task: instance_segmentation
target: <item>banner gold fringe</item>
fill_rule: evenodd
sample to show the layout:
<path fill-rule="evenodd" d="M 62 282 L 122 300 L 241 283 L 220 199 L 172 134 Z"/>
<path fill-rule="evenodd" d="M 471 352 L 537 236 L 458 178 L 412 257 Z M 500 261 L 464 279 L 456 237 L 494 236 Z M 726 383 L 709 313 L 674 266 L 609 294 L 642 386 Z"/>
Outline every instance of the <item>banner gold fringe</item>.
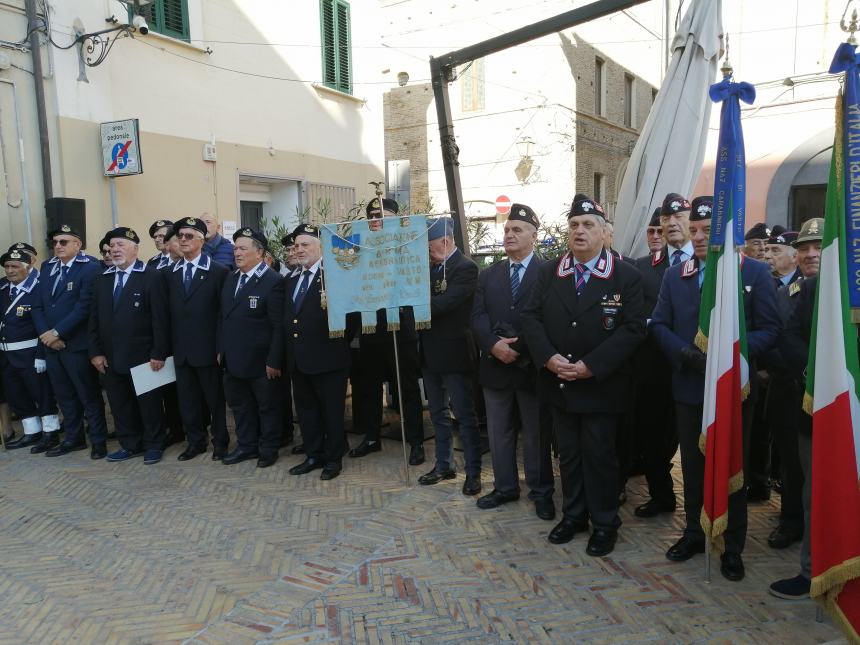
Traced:
<path fill-rule="evenodd" d="M 707 437 L 705 433 L 700 433 L 698 444 L 699 449 L 703 455 L 706 454 L 706 447 Z"/>
<path fill-rule="evenodd" d="M 400 331 L 401 327 L 400 323 L 387 323 L 387 331 Z"/>
<path fill-rule="evenodd" d="M 694 342 L 697 347 L 704 353 L 707 353 L 708 347 L 708 339 L 700 329 L 697 333 Z"/>
<path fill-rule="evenodd" d="M 728 520 L 728 515 L 725 513 L 714 520 L 712 524 L 703 507 L 701 512 L 700 521 L 706 538 L 721 555 L 725 552 L 725 542 L 723 534 L 727 528 Z"/>
<path fill-rule="evenodd" d="M 345 336 L 345 330 L 336 330 L 332 331 L 329 331 L 329 338 L 344 338 Z"/>
<path fill-rule="evenodd" d="M 744 401 L 748 398 L 749 395 L 751 390 L 749 381 L 742 389 L 741 396 L 741 400 Z"/>
<path fill-rule="evenodd" d="M 852 559 L 830 568 L 829 570 L 811 580 L 810 596 L 818 602 L 827 613 L 838 625 L 851 643 L 860 644 L 860 635 L 855 627 L 842 612 L 837 603 L 839 595 L 842 591 L 845 584 L 855 578 L 860 577 L 860 557 Z"/>
<path fill-rule="evenodd" d="M 373 325 L 368 325 L 362 326 L 361 330 L 362 334 L 370 334 L 375 333 L 376 329 L 376 325 L 375 324 Z"/>
<path fill-rule="evenodd" d="M 730 478 L 728 484 L 728 491 L 729 495 L 739 492 L 744 486 L 744 479 L 743 472 L 742 470 Z"/>
<path fill-rule="evenodd" d="M 807 392 L 804 393 L 802 408 L 808 415 L 812 416 L 813 412 L 813 408 L 814 400 L 812 396 Z"/>
<path fill-rule="evenodd" d="M 431 328 L 431 322 L 429 321 L 425 321 L 421 322 L 417 322 L 416 325 L 416 330 L 426 330 Z"/>

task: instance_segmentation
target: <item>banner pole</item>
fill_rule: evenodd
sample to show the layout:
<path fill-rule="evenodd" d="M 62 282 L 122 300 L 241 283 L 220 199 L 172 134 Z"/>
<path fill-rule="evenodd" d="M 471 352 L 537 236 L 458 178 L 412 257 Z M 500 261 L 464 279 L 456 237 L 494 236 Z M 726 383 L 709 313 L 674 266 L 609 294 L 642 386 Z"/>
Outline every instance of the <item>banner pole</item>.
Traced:
<path fill-rule="evenodd" d="M 710 540 L 706 539 L 705 558 L 705 583 L 710 585 L 711 581 L 711 547 Z"/>
<path fill-rule="evenodd" d="M 408 488 L 410 484 L 407 451 L 406 447 L 407 443 L 405 429 L 405 413 L 403 405 L 399 357 L 397 342 L 397 335 L 396 330 L 392 330 L 392 334 L 394 350 L 396 378 L 397 381 L 398 401 L 402 440 L 402 445 L 404 462 L 405 484 Z"/>

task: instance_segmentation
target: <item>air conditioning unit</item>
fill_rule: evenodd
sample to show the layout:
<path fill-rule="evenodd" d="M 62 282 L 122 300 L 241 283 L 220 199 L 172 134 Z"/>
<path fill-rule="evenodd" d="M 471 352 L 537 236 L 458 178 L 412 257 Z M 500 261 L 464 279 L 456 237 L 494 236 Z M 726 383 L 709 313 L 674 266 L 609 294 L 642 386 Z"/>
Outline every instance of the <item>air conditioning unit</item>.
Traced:
<path fill-rule="evenodd" d="M 213 162 L 217 161 L 217 154 L 216 145 L 213 143 L 206 143 L 203 147 L 203 160 Z"/>

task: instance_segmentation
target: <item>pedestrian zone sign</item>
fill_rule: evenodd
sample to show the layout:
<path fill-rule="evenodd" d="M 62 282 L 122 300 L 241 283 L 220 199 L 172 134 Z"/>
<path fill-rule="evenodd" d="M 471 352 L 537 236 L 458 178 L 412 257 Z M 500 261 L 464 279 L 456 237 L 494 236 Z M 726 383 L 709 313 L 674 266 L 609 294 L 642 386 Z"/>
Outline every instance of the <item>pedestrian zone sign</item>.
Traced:
<path fill-rule="evenodd" d="M 105 176 L 113 177 L 139 174 L 143 173 L 139 142 L 139 123 L 137 118 L 119 121 L 100 123 L 103 170 Z"/>

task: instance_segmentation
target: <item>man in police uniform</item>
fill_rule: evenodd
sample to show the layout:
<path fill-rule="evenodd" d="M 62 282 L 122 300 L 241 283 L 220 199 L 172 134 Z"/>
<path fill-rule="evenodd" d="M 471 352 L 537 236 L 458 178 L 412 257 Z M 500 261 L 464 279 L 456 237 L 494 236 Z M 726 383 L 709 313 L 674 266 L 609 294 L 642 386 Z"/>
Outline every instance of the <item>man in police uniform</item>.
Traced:
<path fill-rule="evenodd" d="M 17 242 L 9 246 L 8 251 L 16 250 L 24 253 L 28 255 L 30 259 L 29 261 L 29 265 L 32 269 L 36 267 L 38 253 L 35 247 L 28 243 L 24 242 Z"/>
<path fill-rule="evenodd" d="M 161 262 L 169 261 L 170 256 L 166 247 L 166 237 L 167 231 L 172 227 L 173 221 L 160 219 L 152 224 L 149 228 L 149 235 L 154 243 L 158 253 L 148 260 L 147 265 L 153 265 L 157 267 Z"/>
<path fill-rule="evenodd" d="M 257 467 L 264 468 L 273 465 L 277 460 L 283 433 L 281 372 L 284 352 L 283 334 L 284 281 L 281 275 L 268 267 L 264 260 L 268 240 L 261 234 L 246 227 L 237 231 L 233 237 L 236 270 L 225 281 L 221 297 L 219 336 L 219 352 L 221 365 L 224 370 L 224 388 L 226 397 L 236 421 L 237 448 L 221 462 L 228 465 L 257 457 Z"/>
<path fill-rule="evenodd" d="M 649 251 L 649 255 L 653 255 L 662 250 L 665 245 L 665 241 L 660 220 L 661 207 L 656 207 L 650 219 L 646 228 L 646 240 Z"/>
<path fill-rule="evenodd" d="M 39 272 L 31 268 L 33 261 L 29 254 L 14 248 L 0 257 L 0 264 L 5 268 L 7 281 L 0 287 L 0 369 L 2 373 L 3 389 L 11 409 L 22 421 L 24 432 L 22 437 L 6 444 L 6 449 L 18 449 L 38 444 L 43 432 L 55 432 L 59 430 L 59 422 L 56 405 L 46 370 L 43 346 L 39 344 L 32 316 L 33 305 L 38 295 L 37 288 Z"/>
<path fill-rule="evenodd" d="M 280 379 L 283 390 L 284 401 L 283 406 L 283 428 L 281 446 L 287 446 L 292 442 L 295 434 L 295 422 L 293 408 L 292 382 L 288 370 L 284 369 Z M 286 278 L 290 278 L 296 275 L 296 270 L 300 273 L 301 269 L 295 259 L 295 240 L 291 231 L 281 239 L 283 250 L 283 260 L 280 273 Z M 291 450 L 291 454 L 304 454 L 304 446 L 300 441 Z"/>
<path fill-rule="evenodd" d="M 83 241 L 80 234 L 64 223 L 49 235 L 55 256 L 44 262 L 41 268 L 37 295 L 33 307 L 33 318 L 40 342 L 44 344 L 47 370 L 59 408 L 63 415 L 64 441 L 60 444 L 56 432 L 44 432 L 39 444 L 31 448 L 31 453 L 46 452 L 46 456 L 57 456 L 86 448 L 82 417 L 87 419 L 91 443 L 91 457 L 101 459 L 106 453 L 107 428 L 104 413 L 104 403 L 96 372 L 90 363 L 87 354 L 87 322 L 93 295 L 93 284 L 101 269 L 100 261 L 81 252 Z"/>
<path fill-rule="evenodd" d="M 373 332 L 362 334 L 358 339 L 357 360 L 353 366 L 352 397 L 353 427 L 365 433 L 363 441 L 349 452 L 349 457 L 358 458 L 381 450 L 380 432 L 382 421 L 382 401 L 381 392 L 386 373 L 390 374 L 393 384 L 397 385 L 395 356 L 392 335 L 389 331 L 385 309 L 379 309 L 377 313 L 377 325 Z M 400 326 L 396 335 L 400 374 L 401 396 L 404 409 L 399 412 L 403 415 L 406 439 L 410 446 L 409 464 L 421 465 L 425 458 L 423 444 L 423 409 L 419 387 L 421 373 L 417 333 L 415 328 L 414 315 L 411 307 L 400 307 Z M 384 225 L 381 218 L 397 216 L 398 210 L 397 201 L 375 197 L 367 203 L 366 214 L 371 230 L 380 230 Z M 398 222 L 394 221 L 387 226 L 397 226 Z"/>
<path fill-rule="evenodd" d="M 195 218 L 183 218 L 173 224 L 183 257 L 175 263 L 167 278 L 167 293 L 171 325 L 171 335 L 178 395 L 182 403 L 180 410 L 188 446 L 177 458 L 181 461 L 189 460 L 206 451 L 207 437 L 206 425 L 211 425 L 213 450 L 212 459 L 219 460 L 228 454 L 229 437 L 226 427 L 226 408 L 222 380 L 222 371 L 217 361 L 216 340 L 221 293 L 229 270 L 202 253 L 207 227 L 202 220 Z"/>
<path fill-rule="evenodd" d="M 533 253 L 540 221 L 530 206 L 514 203 L 511 208 L 504 230 L 503 242 L 507 258 L 480 272 L 472 313 L 472 328 L 480 348 L 479 379 L 483 388 L 494 477 L 494 490 L 476 501 L 479 508 L 489 509 L 519 498 L 520 493 L 517 463 L 517 432 L 515 420 L 518 413 L 526 482 L 530 490 L 529 498 L 534 501 L 536 515 L 545 521 L 555 518 L 553 475 L 550 453 L 550 437 L 543 433 L 540 421 L 540 406 L 535 391 L 536 370 L 522 334 L 520 314 L 530 294 L 543 261 Z"/>
<path fill-rule="evenodd" d="M 604 212 L 600 205 L 586 197 L 573 201 L 568 218 L 569 231 L 568 252 L 557 262 L 549 262 L 542 266 L 532 296 L 522 313 L 523 328 L 530 353 L 536 365 L 542 366 L 537 380 L 540 398 L 551 406 L 560 460 L 563 497 L 563 518 L 549 534 L 549 541 L 556 544 L 569 542 L 577 532 L 587 531 L 589 518 L 593 528 L 586 551 L 589 555 L 604 556 L 613 550 L 621 520 L 618 515 L 619 478 L 615 442 L 618 429 L 632 390 L 631 371 L 627 365 L 635 350 L 645 337 L 645 318 L 640 272 L 629 264 L 619 261 L 602 247 Z"/>
<path fill-rule="evenodd" d="M 684 534 L 665 554 L 670 561 L 684 561 L 705 550 L 705 540 L 700 520 L 704 491 L 704 457 L 698 445 L 701 434 L 705 381 L 706 355 L 694 344 L 699 322 L 700 289 L 703 283 L 711 223 L 711 211 L 699 208 L 690 214 L 690 230 L 696 255 L 693 259 L 671 268 L 665 274 L 649 329 L 673 367 L 672 390 L 676 405 L 676 420 L 680 442 L 686 519 Z M 780 322 L 776 307 L 776 293 L 767 265 L 747 257 L 743 259 L 741 271 L 750 373 L 754 380 L 756 358 L 763 355 L 775 342 L 780 329 Z M 744 488 L 729 497 L 728 526 L 725 532 L 725 551 L 721 557 L 721 572 L 728 580 L 737 581 L 744 577 L 744 567 L 741 555 L 745 543 L 747 523 L 746 494 Z M 753 381 L 751 395 L 742 405 L 746 423 L 754 403 L 756 386 Z M 748 447 L 748 424 L 744 423 L 745 452 Z"/>
<path fill-rule="evenodd" d="M 345 337 L 333 338 L 329 336 L 327 316 L 322 297 L 323 271 L 321 264 L 321 247 L 318 228 L 308 224 L 300 224 L 294 231 L 297 261 L 302 268 L 300 273 L 287 279 L 284 312 L 284 332 L 286 344 L 287 366 L 292 377 L 294 400 L 307 458 L 288 472 L 294 475 L 306 474 L 321 468 L 320 480 L 335 479 L 342 471 L 342 456 L 348 449 L 344 426 L 345 397 L 350 366 L 349 342 L 354 331 L 348 328 Z"/>

